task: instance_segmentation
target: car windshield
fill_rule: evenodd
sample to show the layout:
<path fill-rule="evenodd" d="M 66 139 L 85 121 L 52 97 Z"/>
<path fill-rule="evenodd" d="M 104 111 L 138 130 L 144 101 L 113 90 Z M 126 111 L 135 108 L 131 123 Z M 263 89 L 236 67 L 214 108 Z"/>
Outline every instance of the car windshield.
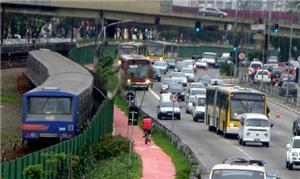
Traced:
<path fill-rule="evenodd" d="M 198 98 L 197 101 L 197 106 L 205 106 L 206 102 L 206 99 L 204 98 Z"/>
<path fill-rule="evenodd" d="M 191 90 L 190 96 L 191 95 L 195 95 L 202 94 L 206 94 L 206 90 L 204 89 L 195 89 Z"/>
<path fill-rule="evenodd" d="M 258 68 L 262 67 L 262 65 L 258 63 L 253 63 L 249 66 L 252 68 Z"/>
<path fill-rule="evenodd" d="M 186 66 L 190 66 L 194 64 L 193 61 L 183 61 L 183 62 Z"/>
<path fill-rule="evenodd" d="M 173 105 L 174 104 L 170 101 L 166 101 L 161 103 L 161 107 L 172 107 Z"/>
<path fill-rule="evenodd" d="M 300 148 L 300 139 L 294 139 L 292 147 L 295 148 Z"/>
<path fill-rule="evenodd" d="M 205 88 L 205 85 L 202 83 L 192 83 L 190 86 L 190 88 Z"/>
<path fill-rule="evenodd" d="M 31 114 L 64 114 L 62 115 L 70 114 L 71 112 L 71 98 L 67 97 L 29 97 L 29 101 L 28 99 L 29 104 L 28 113 Z"/>
<path fill-rule="evenodd" d="M 193 69 L 185 68 L 181 70 L 181 72 L 186 73 L 190 73 L 194 74 L 194 73 Z"/>
<path fill-rule="evenodd" d="M 257 119 L 253 118 L 251 119 L 247 119 L 245 123 L 245 126 L 249 126 L 262 127 L 269 127 L 270 125 L 268 120 L 261 119 Z"/>
<path fill-rule="evenodd" d="M 147 49 L 148 49 L 148 54 L 152 56 L 162 56 L 163 54 L 163 45 L 161 44 L 150 44 Z"/>
<path fill-rule="evenodd" d="M 129 65 L 128 68 L 128 73 L 129 77 L 136 78 L 143 78 L 148 77 L 149 67 L 148 65 L 140 64 L 131 64 L 133 65 Z"/>
<path fill-rule="evenodd" d="M 167 63 L 174 64 L 175 62 L 175 60 L 173 59 L 167 59 Z"/>
<path fill-rule="evenodd" d="M 176 67 L 182 67 L 183 65 L 183 63 L 181 62 L 177 62 Z"/>
<path fill-rule="evenodd" d="M 167 67 L 167 63 L 162 61 L 157 61 L 154 63 L 154 67 L 155 66 Z"/>
<path fill-rule="evenodd" d="M 185 77 L 184 73 L 174 73 L 173 72 L 172 77 Z"/>
<path fill-rule="evenodd" d="M 171 83 L 168 83 L 168 86 L 169 90 L 175 89 L 178 90 L 183 90 L 182 85 L 178 83 L 174 82 L 176 83 L 173 82 L 169 82 Z"/>
<path fill-rule="evenodd" d="M 212 175 L 212 179 L 263 179 L 265 178 L 264 173 L 265 172 L 249 170 L 230 169 L 216 169 L 218 170 L 214 170 Z"/>
<path fill-rule="evenodd" d="M 202 58 L 216 58 L 216 55 L 210 54 L 204 54 L 203 53 Z"/>

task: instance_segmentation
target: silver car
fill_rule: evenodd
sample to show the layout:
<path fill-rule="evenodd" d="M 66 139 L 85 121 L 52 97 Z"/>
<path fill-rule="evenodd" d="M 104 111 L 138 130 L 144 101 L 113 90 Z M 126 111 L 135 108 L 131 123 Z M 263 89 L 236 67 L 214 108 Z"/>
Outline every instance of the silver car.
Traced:
<path fill-rule="evenodd" d="M 225 12 L 221 11 L 217 8 L 211 7 L 202 7 L 204 8 L 200 8 L 198 11 L 198 13 L 204 16 L 215 16 L 223 18 L 229 15 Z"/>

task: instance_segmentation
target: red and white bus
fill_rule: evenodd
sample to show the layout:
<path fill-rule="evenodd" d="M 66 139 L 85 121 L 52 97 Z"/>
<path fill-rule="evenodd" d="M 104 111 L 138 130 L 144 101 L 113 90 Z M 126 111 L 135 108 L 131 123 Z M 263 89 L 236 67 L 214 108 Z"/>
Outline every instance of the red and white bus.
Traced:
<path fill-rule="evenodd" d="M 148 89 L 148 88 L 152 83 L 152 65 L 150 61 L 143 56 L 141 55 L 123 55 L 124 61 L 121 66 L 122 70 L 122 84 L 128 87 L 139 88 L 143 88 Z"/>

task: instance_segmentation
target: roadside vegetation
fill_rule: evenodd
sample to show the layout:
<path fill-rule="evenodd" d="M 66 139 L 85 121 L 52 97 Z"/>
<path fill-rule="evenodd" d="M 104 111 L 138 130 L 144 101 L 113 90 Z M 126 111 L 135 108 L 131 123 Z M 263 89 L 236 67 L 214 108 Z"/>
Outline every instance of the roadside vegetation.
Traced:
<path fill-rule="evenodd" d="M 8 92 L 3 92 L 2 90 L 1 97 L 1 101 L 0 99 L 1 103 L 17 104 L 21 104 L 21 98 L 13 94 Z"/>
<path fill-rule="evenodd" d="M 180 153 L 172 143 L 168 136 L 160 129 L 154 127 L 151 133 L 151 135 L 156 145 L 163 149 L 166 154 L 171 157 L 171 159 L 175 167 L 176 171 L 176 179 L 188 179 L 191 171 L 191 166 L 188 161 L 187 157 Z M 127 116 L 128 114 L 128 106 L 125 102 L 121 96 L 119 91 L 115 98 L 115 103 Z M 142 115 L 140 115 L 138 119 L 138 125 L 141 129 L 142 125 L 141 123 L 142 119 Z"/>
<path fill-rule="evenodd" d="M 129 140 L 125 138 L 120 136 L 105 135 L 100 138 L 99 143 L 92 146 L 88 146 L 84 149 L 80 151 L 76 154 L 54 153 L 45 153 L 41 156 L 45 158 L 45 169 L 42 164 L 30 165 L 26 167 L 23 171 L 23 175 L 34 179 L 37 178 L 42 178 L 42 176 L 53 178 L 60 178 L 64 179 L 71 178 L 94 178 L 117 179 L 140 179 L 142 175 L 142 163 L 140 158 L 135 154 L 132 155 L 131 162 L 132 166 L 128 167 L 128 160 Z"/>
<path fill-rule="evenodd" d="M 234 71 L 234 65 L 232 64 L 223 63 L 220 67 L 220 74 L 226 76 L 232 76 Z"/>

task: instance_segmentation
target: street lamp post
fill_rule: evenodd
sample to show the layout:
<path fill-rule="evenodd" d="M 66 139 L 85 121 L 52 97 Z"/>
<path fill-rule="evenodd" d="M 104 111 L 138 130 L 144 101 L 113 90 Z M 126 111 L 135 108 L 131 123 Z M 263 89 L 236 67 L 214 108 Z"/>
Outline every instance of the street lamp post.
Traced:
<path fill-rule="evenodd" d="M 290 36 L 289 49 L 289 53 L 288 66 L 289 64 L 288 71 L 288 75 L 287 88 L 286 93 L 285 97 L 286 96 L 285 100 L 287 101 L 289 89 L 290 73 L 289 75 L 290 71 L 291 63 L 290 65 L 292 54 L 292 47 L 293 33 L 294 23 L 295 15 L 297 10 L 300 6 L 300 3 L 298 3 L 294 9 L 292 15 L 292 19 L 290 31 Z"/>
<path fill-rule="evenodd" d="M 120 24 L 131 22 L 134 20 L 125 20 L 117 22 L 116 22 L 108 24 L 109 25 L 105 25 L 101 26 L 103 27 L 99 33 L 95 42 L 96 48 L 95 46 L 94 62 L 95 67 L 98 60 L 97 57 L 98 57 L 96 51 L 97 53 L 98 48 L 99 50 L 100 43 L 98 43 L 98 42 L 102 35 L 103 33 L 103 42 L 107 41 L 106 40 L 106 28 Z M 103 24 L 103 22 L 101 23 Z"/>

